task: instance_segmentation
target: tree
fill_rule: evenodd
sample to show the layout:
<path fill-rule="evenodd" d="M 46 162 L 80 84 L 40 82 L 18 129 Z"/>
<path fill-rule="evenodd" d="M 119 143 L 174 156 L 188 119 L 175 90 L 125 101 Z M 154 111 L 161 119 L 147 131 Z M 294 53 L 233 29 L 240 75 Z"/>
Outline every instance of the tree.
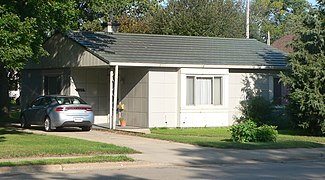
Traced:
<path fill-rule="evenodd" d="M 37 60 L 42 56 L 46 55 L 47 53 L 42 46 L 47 39 L 56 32 L 60 32 L 65 33 L 72 29 L 91 30 L 95 29 L 94 24 L 100 25 L 97 30 L 101 30 L 101 25 L 105 22 L 109 22 L 109 15 L 111 11 L 116 12 L 117 15 L 124 14 L 141 16 L 146 10 L 147 5 L 157 1 L 143 0 L 136 1 L 132 0 L 9 0 L 0 0 L 0 89 L 0 115 L 7 114 L 9 101 L 8 88 L 8 72 L 18 71 L 23 68 L 26 62 L 30 60 Z"/>
<path fill-rule="evenodd" d="M 130 5 L 126 8 L 125 9 L 123 13 L 118 14 L 117 19 L 117 20 L 120 24 L 119 32 L 134 33 L 151 33 L 151 29 L 150 22 L 153 14 L 162 7 L 157 0 L 143 0 L 141 1 L 136 1 L 131 5 Z"/>
<path fill-rule="evenodd" d="M 290 86 L 289 102 L 288 108 L 291 116 L 296 125 L 305 129 L 313 135 L 318 135 L 325 134 L 325 51 L 325 38 L 324 40 L 325 32 L 324 28 L 325 26 L 325 11 L 324 2 L 319 1 L 319 5 L 318 10 L 309 13 L 305 18 L 303 22 L 303 27 L 296 36 L 298 36 L 293 45 L 295 52 L 291 54 L 288 61 L 290 69 L 288 72 L 280 74 L 282 80 L 289 88 Z"/>
<path fill-rule="evenodd" d="M 26 18 L 22 20 L 15 14 L 7 11 L 7 10 L 4 6 L 0 6 L 0 63 L 0 111 L 0 115 L 5 115 L 8 113 L 8 109 L 9 99 L 8 94 L 9 82 L 7 77 L 8 73 L 8 70 L 18 70 L 22 68 L 26 60 L 33 56 L 32 44 L 36 37 L 37 31 L 35 30 L 36 22 L 35 18 Z"/>
<path fill-rule="evenodd" d="M 74 20 L 76 16 L 75 2 L 71 0 L 67 1 L 28 0 L 16 1 L 10 1 L 0 0 L 0 49 L 0 94 L 1 98 L 0 105 L 0 115 L 6 115 L 8 111 L 9 98 L 8 91 L 9 84 L 8 77 L 9 72 L 21 70 L 28 60 L 36 60 L 41 56 L 46 55 L 46 51 L 42 47 L 42 45 L 47 38 L 56 31 L 64 32 L 71 28 L 76 21 Z"/>
<path fill-rule="evenodd" d="M 145 19 L 148 15 L 152 13 L 155 8 L 158 8 L 158 0 L 96 0 L 80 0 L 79 8 L 81 11 L 81 15 L 79 21 L 81 24 L 80 30 L 85 30 L 96 30 L 94 31 L 102 30 L 102 25 L 112 21 L 117 21 L 121 24 L 120 31 L 125 32 L 146 32 L 148 24 Z M 114 17 L 110 16 L 114 14 Z"/>
<path fill-rule="evenodd" d="M 154 13 L 150 22 L 150 27 L 152 28 L 151 33 L 158 34 L 180 35 L 197 36 L 207 36 L 230 37 L 244 37 L 245 31 L 245 18 L 241 4 L 237 4 L 231 0 L 169 0 L 166 6 L 159 9 Z"/>
<path fill-rule="evenodd" d="M 293 34 L 301 26 L 300 22 L 302 22 L 304 15 L 308 13 L 310 9 L 310 6 L 306 0 L 252 0 L 250 21 L 252 22 L 250 26 L 251 32 L 251 37 L 259 40 L 266 43 L 268 31 L 271 35 L 271 41 L 278 39 L 287 34 Z"/>

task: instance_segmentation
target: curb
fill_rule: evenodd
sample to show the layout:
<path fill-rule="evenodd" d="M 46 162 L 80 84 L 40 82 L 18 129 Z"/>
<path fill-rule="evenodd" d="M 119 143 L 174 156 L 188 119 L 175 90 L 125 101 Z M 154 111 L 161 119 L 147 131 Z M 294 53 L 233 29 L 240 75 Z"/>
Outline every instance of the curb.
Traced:
<path fill-rule="evenodd" d="M 163 167 L 171 165 L 169 164 L 156 163 L 152 163 L 137 161 L 139 162 L 115 162 L 93 163 L 83 163 L 71 164 L 49 165 L 32 165 L 20 166 L 4 167 L 0 167 L 0 174 L 20 174 L 20 172 L 27 172 L 31 173 L 42 172 L 56 172 L 71 171 L 90 170 L 111 169 L 116 169 L 131 168 L 150 167 Z"/>

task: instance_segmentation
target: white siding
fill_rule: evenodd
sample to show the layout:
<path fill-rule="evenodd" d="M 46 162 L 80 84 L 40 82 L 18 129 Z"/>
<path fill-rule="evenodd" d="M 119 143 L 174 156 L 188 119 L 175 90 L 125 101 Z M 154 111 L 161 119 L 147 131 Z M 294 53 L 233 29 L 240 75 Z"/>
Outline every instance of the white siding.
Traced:
<path fill-rule="evenodd" d="M 179 71 L 180 77 L 180 92 L 179 96 L 180 100 L 180 118 L 179 127 L 213 127 L 228 126 L 229 124 L 228 119 L 228 115 L 229 107 L 228 109 L 229 91 L 229 86 L 228 84 L 229 80 L 228 69 L 194 69 L 184 68 Z M 201 76 L 222 77 L 222 105 L 191 105 L 193 106 L 186 105 L 186 76 L 192 76 L 190 75 Z"/>
<path fill-rule="evenodd" d="M 150 121 L 149 123 L 149 127 L 177 127 L 178 121 L 177 101 L 177 97 L 178 93 L 177 86 L 178 73 L 176 71 L 150 70 L 149 73 L 149 117 Z"/>
<path fill-rule="evenodd" d="M 253 92 L 253 93 L 262 95 L 266 100 L 271 100 L 273 96 L 273 76 L 277 76 L 275 72 L 265 72 L 255 71 L 257 72 L 252 71 L 248 73 L 241 70 L 242 71 L 236 70 L 238 71 L 232 71 L 229 75 L 229 115 L 228 120 L 229 118 L 229 123 L 232 124 L 235 117 L 239 117 L 240 116 L 240 112 L 238 108 L 240 107 L 240 101 L 244 100 L 246 95 L 244 89 L 247 89 Z"/>

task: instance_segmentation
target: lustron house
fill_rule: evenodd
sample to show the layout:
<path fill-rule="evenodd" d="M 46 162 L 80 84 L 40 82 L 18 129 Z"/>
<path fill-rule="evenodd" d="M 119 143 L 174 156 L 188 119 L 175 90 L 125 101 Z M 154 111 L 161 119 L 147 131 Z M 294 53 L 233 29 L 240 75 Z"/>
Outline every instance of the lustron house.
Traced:
<path fill-rule="evenodd" d="M 117 125 L 116 110 L 118 103 L 122 103 L 126 106 L 123 115 L 127 120 L 127 125 L 144 128 L 161 127 L 215 127 L 232 125 L 234 116 L 238 115 L 239 102 L 245 98 L 244 88 L 250 88 L 271 101 L 282 96 L 284 90 L 279 83 L 278 73 L 282 69 L 286 68 L 285 53 L 253 39 L 239 39 L 223 38 L 176 36 L 141 34 L 129 34 L 119 33 L 111 34 L 103 32 L 72 32 L 66 36 L 57 33 L 47 41 L 44 46 L 50 55 L 41 59 L 39 63 L 29 62 L 22 73 L 22 105 L 25 105 L 38 95 L 54 94 L 73 95 L 79 96 L 93 106 L 95 117 L 95 124 L 109 123 L 109 127 L 113 128 Z"/>

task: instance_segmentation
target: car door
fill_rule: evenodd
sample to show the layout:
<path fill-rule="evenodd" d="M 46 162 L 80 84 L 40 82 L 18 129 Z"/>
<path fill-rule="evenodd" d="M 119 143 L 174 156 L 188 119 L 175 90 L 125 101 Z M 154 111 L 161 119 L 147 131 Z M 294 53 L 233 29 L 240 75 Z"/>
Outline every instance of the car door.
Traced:
<path fill-rule="evenodd" d="M 39 97 L 31 103 L 24 111 L 24 115 L 26 119 L 29 124 L 36 124 L 38 117 L 36 116 L 37 112 L 40 108 L 41 103 L 44 98 L 45 97 Z"/>
<path fill-rule="evenodd" d="M 45 117 L 47 114 L 47 110 L 52 101 L 50 97 L 43 97 L 39 105 L 35 107 L 35 122 L 33 123 L 40 125 L 42 125 L 44 123 Z"/>

